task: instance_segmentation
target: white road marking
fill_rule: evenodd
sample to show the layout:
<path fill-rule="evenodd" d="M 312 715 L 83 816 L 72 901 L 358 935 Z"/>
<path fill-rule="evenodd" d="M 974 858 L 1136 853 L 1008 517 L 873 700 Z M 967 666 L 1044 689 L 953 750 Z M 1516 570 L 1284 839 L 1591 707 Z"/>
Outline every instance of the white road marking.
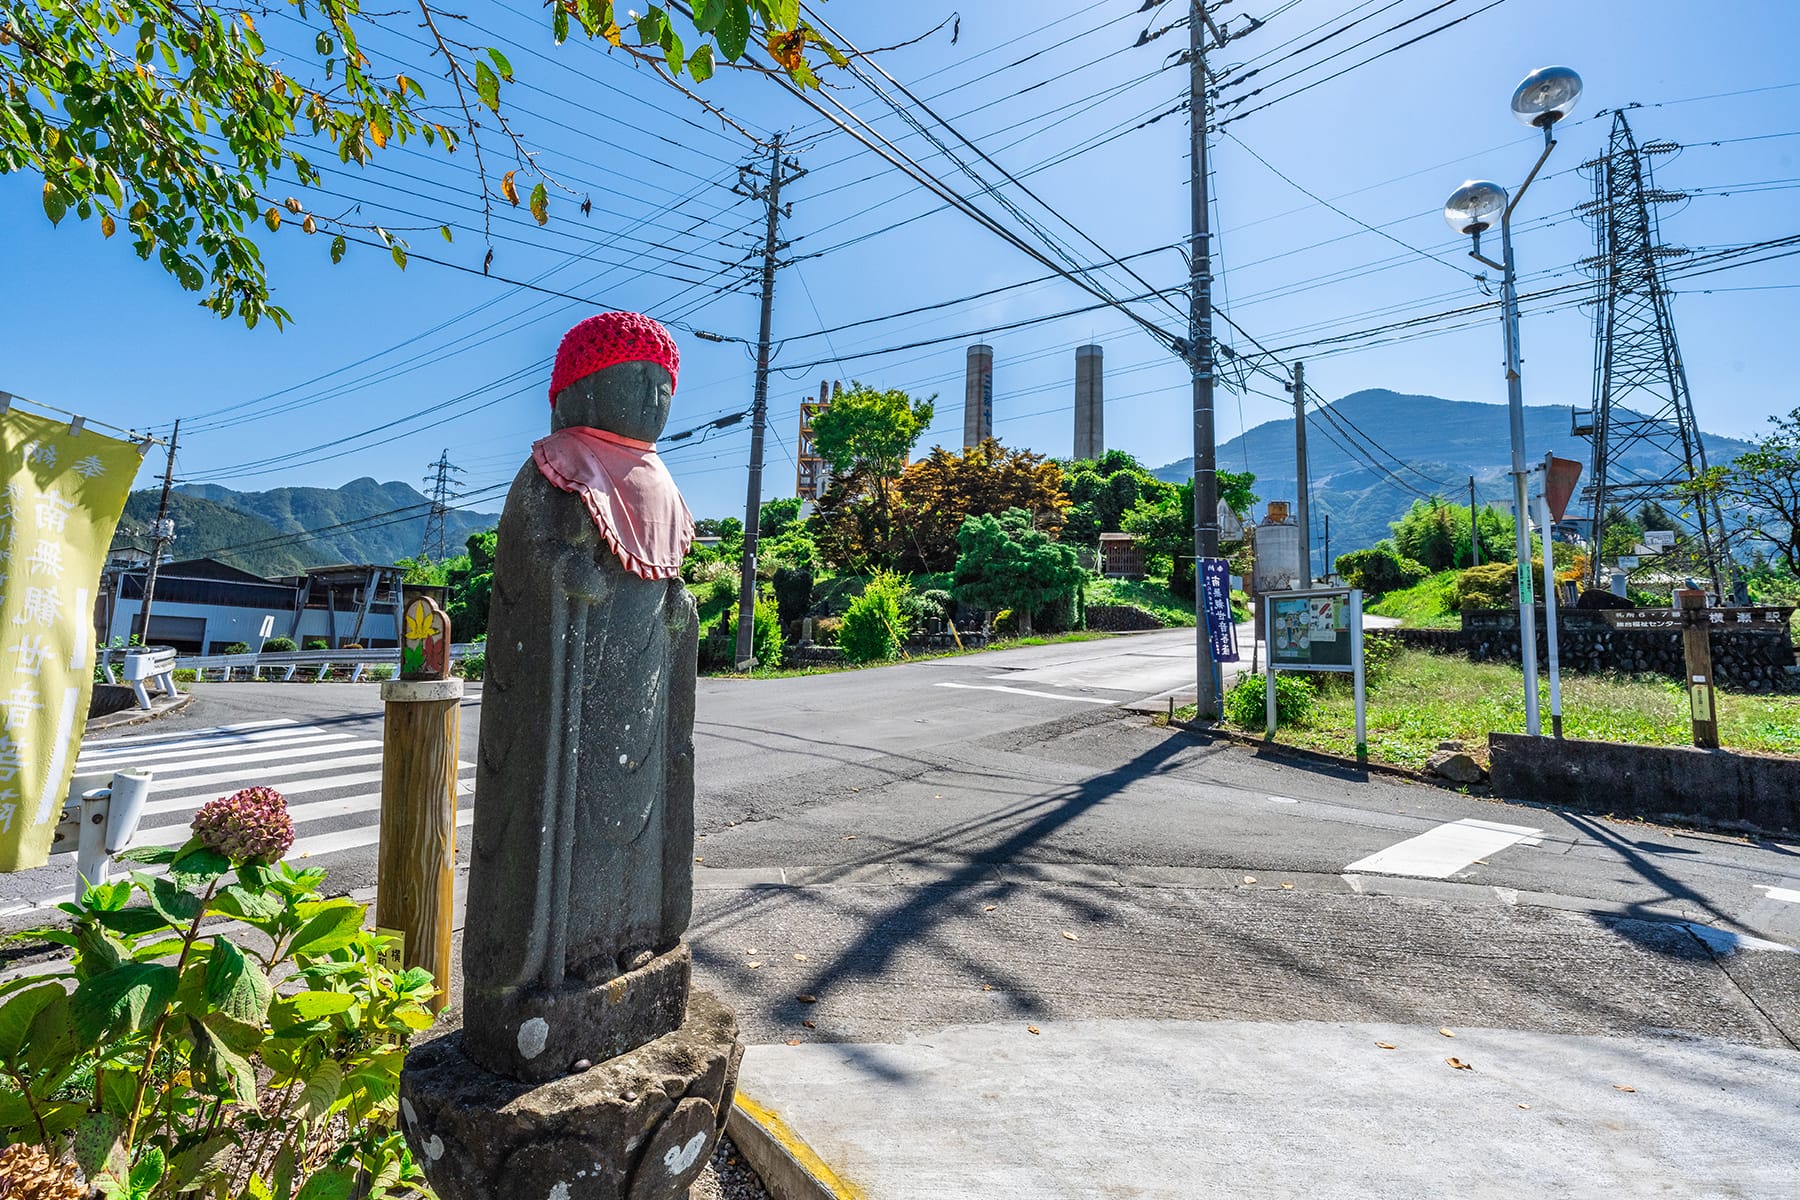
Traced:
<path fill-rule="evenodd" d="M 1800 903 L 1800 890 L 1763 885 L 1752 885 L 1755 889 L 1765 892 L 1767 899 L 1795 903 Z"/>
<path fill-rule="evenodd" d="M 374 741 L 331 743 L 325 747 L 305 747 L 282 751 L 206 760 L 178 765 L 183 772 L 210 767 L 229 767 L 208 774 L 186 775 L 168 771 L 164 787 L 164 773 L 159 770 L 153 790 L 165 795 L 172 790 L 190 791 L 230 784 L 233 788 L 253 786 L 279 774 L 312 774 L 342 770 L 347 767 L 372 765 L 381 763 L 381 743 Z M 305 757 L 308 761 L 293 763 L 269 761 Z M 350 751 L 367 752 L 342 757 Z M 328 751 L 333 757 L 316 757 Z"/>
<path fill-rule="evenodd" d="M 1437 878 L 1446 878 L 1482 859 L 1518 844 L 1537 844 L 1542 829 L 1465 819 L 1442 825 L 1350 864 L 1344 871 Z"/>
<path fill-rule="evenodd" d="M 379 827 L 369 826 L 298 840 L 294 843 L 285 860 L 291 862 L 301 859 L 374 845 L 379 841 Z M 456 820 L 458 828 L 472 824 L 474 814 L 472 808 L 464 808 L 459 804 Z"/>
<path fill-rule="evenodd" d="M 1298 799 L 1274 795 L 1269 795 L 1265 798 L 1271 802 L 1285 804 L 1298 804 Z"/>
<path fill-rule="evenodd" d="M 253 750 L 305 745 L 318 745 L 349 740 L 355 736 L 348 733 L 316 731 L 303 734 L 282 731 L 247 736 L 227 743 L 214 743 L 196 746 L 189 744 L 182 748 L 138 747 L 104 751 L 96 750 L 81 755 L 81 762 L 96 770 L 108 765 L 157 766 L 228 753 L 238 750 Z"/>
<path fill-rule="evenodd" d="M 268 729 L 283 726 L 295 727 L 298 723 L 290 718 L 279 718 L 224 725 L 197 731 L 185 736 L 164 733 L 129 735 L 100 740 L 90 743 L 97 749 L 108 749 L 128 743 L 161 742 L 167 741 L 172 745 L 197 742 L 231 740 L 233 735 L 250 730 Z"/>
<path fill-rule="evenodd" d="M 1712 952 L 1722 956 L 1750 950 L 1800 953 L 1795 947 L 1694 922 L 1682 922 L 1681 924 L 1707 945 Z"/>
<path fill-rule="evenodd" d="M 1045 699 L 1107 705 L 1114 705 L 1115 701 L 1101 698 L 1053 693 L 999 685 L 982 685 L 953 682 L 939 682 L 935 686 L 968 690 L 979 690 L 1015 694 Z"/>
<path fill-rule="evenodd" d="M 339 776 L 330 776 L 294 782 L 281 781 L 270 785 L 291 801 L 294 796 L 312 792 L 364 785 L 381 781 L 382 773 L 378 770 Z M 143 810 L 146 817 L 175 812 L 185 813 L 195 811 L 203 802 L 212 798 L 216 789 L 208 789 L 204 798 L 188 794 L 148 802 Z M 459 761 L 459 772 L 473 771 L 474 764 Z"/>

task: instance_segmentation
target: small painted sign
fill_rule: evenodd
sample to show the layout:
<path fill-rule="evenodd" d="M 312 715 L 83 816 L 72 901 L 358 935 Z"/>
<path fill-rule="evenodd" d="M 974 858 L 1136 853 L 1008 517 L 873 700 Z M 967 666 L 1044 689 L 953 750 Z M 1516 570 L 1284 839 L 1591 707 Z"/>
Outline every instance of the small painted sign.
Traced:
<path fill-rule="evenodd" d="M 1674 547 L 1676 540 L 1676 533 L 1671 530 L 1647 530 L 1644 534 L 1644 541 L 1648 546 L 1659 549 L 1668 549 Z"/>
<path fill-rule="evenodd" d="M 448 679 L 450 671 L 450 622 L 442 608 L 431 598 L 418 598 L 409 603 L 405 613 L 401 654 L 401 678 L 405 680 Z"/>
<path fill-rule="evenodd" d="M 1639 565 L 1639 557 L 1635 555 L 1620 555 L 1617 560 L 1619 568 L 1625 570 L 1635 570 Z"/>
<path fill-rule="evenodd" d="M 1230 603 L 1231 575 L 1228 560 L 1220 558 L 1199 559 L 1199 596 L 1215 662 L 1238 662 L 1239 656 L 1235 625 Z"/>

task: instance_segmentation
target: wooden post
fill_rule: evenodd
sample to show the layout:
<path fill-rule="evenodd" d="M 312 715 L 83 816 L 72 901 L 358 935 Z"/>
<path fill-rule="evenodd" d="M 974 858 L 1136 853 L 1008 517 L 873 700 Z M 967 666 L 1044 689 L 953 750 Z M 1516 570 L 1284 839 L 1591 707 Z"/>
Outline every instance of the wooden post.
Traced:
<path fill-rule="evenodd" d="M 1696 589 L 1681 589 L 1675 593 L 1681 613 L 1687 689 L 1690 699 L 1693 740 L 1695 747 L 1715 749 L 1720 747 L 1710 648 L 1710 615 L 1705 604 L 1705 593 Z"/>
<path fill-rule="evenodd" d="M 450 622 L 434 601 L 420 598 L 407 607 L 403 634 L 401 678 L 382 683 L 385 713 L 376 924 L 382 931 L 401 938 L 401 959 L 406 967 L 423 967 L 434 975 L 439 1009 L 450 1004 L 451 948 L 460 708 L 464 682 L 449 676 Z"/>

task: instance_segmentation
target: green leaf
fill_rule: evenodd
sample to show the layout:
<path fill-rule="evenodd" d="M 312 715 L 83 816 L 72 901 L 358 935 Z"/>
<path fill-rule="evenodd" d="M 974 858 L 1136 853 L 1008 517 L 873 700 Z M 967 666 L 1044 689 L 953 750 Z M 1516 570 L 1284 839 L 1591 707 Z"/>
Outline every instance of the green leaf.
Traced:
<path fill-rule="evenodd" d="M 131 894 L 132 886 L 129 880 L 119 880 L 109 883 L 91 885 L 84 892 L 82 898 L 82 907 L 93 912 L 116 912 L 124 908 Z"/>
<path fill-rule="evenodd" d="M 476 65 L 476 85 L 478 96 L 491 110 L 497 112 L 499 105 L 499 80 L 486 63 L 478 61 Z"/>
<path fill-rule="evenodd" d="M 348 1200 L 352 1192 L 354 1178 L 349 1168 L 334 1168 L 313 1173 L 294 1200 Z"/>
<path fill-rule="evenodd" d="M 101 1112 L 88 1115 L 79 1123 L 72 1147 L 76 1161 L 88 1179 L 95 1180 L 106 1170 L 124 1166 L 124 1152 L 118 1140 L 125 1131 L 125 1123 L 111 1113 Z"/>
<path fill-rule="evenodd" d="M 177 887 L 168 877 L 157 877 L 150 882 L 149 901 L 153 910 L 173 926 L 186 926 L 202 911 L 201 897 Z"/>
<path fill-rule="evenodd" d="M 299 1101 L 292 1113 L 296 1119 L 319 1120 L 329 1115 L 341 1092 L 343 1083 L 343 1070 L 335 1060 L 326 1059 L 312 1075 L 308 1077 L 299 1095 Z"/>
<path fill-rule="evenodd" d="M 355 1005 L 357 999 L 349 993 L 328 991 L 308 991 L 281 998 L 274 1007 L 282 1010 L 284 1015 L 292 1015 L 296 1020 L 288 1023 L 300 1023 L 343 1013 Z"/>
<path fill-rule="evenodd" d="M 170 922 L 153 908 L 135 907 L 118 911 L 97 911 L 92 913 L 93 920 L 104 929 L 128 937 L 134 937 L 161 930 L 168 930 L 172 927 Z"/>
<path fill-rule="evenodd" d="M 540 181 L 534 186 L 529 199 L 529 208 L 534 218 L 540 226 L 547 224 L 547 191 L 544 183 Z"/>
<path fill-rule="evenodd" d="M 170 876 L 177 885 L 183 887 L 204 887 L 233 868 L 229 858 L 215 850 L 191 841 L 170 864 Z"/>
<path fill-rule="evenodd" d="M 346 241 L 342 235 L 338 235 L 333 238 L 330 248 L 330 257 L 333 264 L 341 262 L 346 250 Z"/>
<path fill-rule="evenodd" d="M 272 987 L 259 966 L 223 936 L 212 938 L 206 969 L 204 998 L 208 1006 L 239 1022 L 260 1025 L 265 1018 L 273 993 Z"/>
<path fill-rule="evenodd" d="M 287 948 L 290 954 L 316 956 L 340 949 L 350 944 L 359 935 L 365 913 L 364 906 L 345 900 L 305 904 L 299 908 L 305 922 Z"/>
<path fill-rule="evenodd" d="M 67 202 L 53 183 L 47 181 L 44 186 L 42 197 L 43 207 L 53 226 L 60 223 L 67 211 Z"/>
<path fill-rule="evenodd" d="M 53 981 L 41 983 L 11 996 L 0 1007 L 0 1062 L 13 1063 L 25 1047 L 27 1035 L 38 1015 L 51 1003 L 66 996 L 64 988 L 58 983 Z"/>
<path fill-rule="evenodd" d="M 403 245 L 396 240 L 390 247 L 390 253 L 393 260 L 400 269 L 404 270 L 407 264 L 407 254 Z"/>
<path fill-rule="evenodd" d="M 664 51 L 665 61 L 673 75 L 679 76 L 684 63 L 684 50 L 681 40 L 671 24 L 666 24 L 660 42 Z"/>
<path fill-rule="evenodd" d="M 280 916 L 286 909 L 280 897 L 234 884 L 222 889 L 215 900 L 215 907 L 220 913 L 252 921 L 268 921 Z"/>
<path fill-rule="evenodd" d="M 205 1184 L 222 1176 L 229 1161 L 228 1156 L 238 1142 L 233 1135 L 221 1134 L 195 1145 L 191 1146 L 177 1154 L 170 1164 L 171 1174 L 186 1185 Z"/>
<path fill-rule="evenodd" d="M 569 12 L 559 3 L 554 9 L 552 21 L 553 43 L 560 46 L 567 40 L 569 33 Z"/>
<path fill-rule="evenodd" d="M 315 50 L 321 57 L 330 57 L 334 51 L 334 42 L 328 33 L 320 31 L 315 38 Z"/>
<path fill-rule="evenodd" d="M 513 81 L 513 70 L 509 61 L 498 48 L 488 47 L 487 53 L 500 77 L 509 82 Z"/>
<path fill-rule="evenodd" d="M 451 229 L 447 224 L 439 227 L 439 231 L 446 243 L 453 243 L 453 237 Z"/>
<path fill-rule="evenodd" d="M 704 43 L 693 53 L 688 62 L 688 69 L 695 81 L 703 83 L 712 77 L 715 69 L 712 43 Z"/>
<path fill-rule="evenodd" d="M 115 856 L 118 860 L 153 865 L 161 865 L 173 862 L 183 848 L 173 847 L 143 847 L 125 851 Z"/>
<path fill-rule="evenodd" d="M 166 1009 L 180 981 L 172 967 L 154 964 L 126 962 L 82 982 L 70 999 L 70 1014 L 77 1032 L 89 1043 L 98 1043 L 108 1032 L 144 1030 Z"/>
<path fill-rule="evenodd" d="M 727 0 L 699 0 L 693 5 L 692 18 L 695 29 L 702 33 L 712 32 L 725 17 L 729 6 Z"/>
<path fill-rule="evenodd" d="M 148 1195 L 162 1179 L 165 1173 L 165 1159 L 162 1151 L 153 1145 L 144 1150 L 142 1156 L 130 1172 L 129 1183 L 134 1195 Z"/>
<path fill-rule="evenodd" d="M 227 1088 L 233 1100 L 242 1105 L 251 1106 L 256 1102 L 255 1072 L 248 1059 L 234 1051 L 197 1019 L 190 1017 L 188 1021 L 189 1032 L 195 1047 L 196 1056 L 213 1078 Z"/>
<path fill-rule="evenodd" d="M 717 27 L 716 35 L 719 49 L 727 61 L 734 61 L 744 56 L 750 31 L 750 23 L 747 0 L 726 0 L 727 8 Z"/>
<path fill-rule="evenodd" d="M 659 8 L 652 6 L 637 20 L 636 27 L 641 43 L 646 46 L 660 46 L 664 31 L 669 26 L 666 14 Z"/>
<path fill-rule="evenodd" d="M 33 1020 L 22 1044 L 39 1079 L 55 1077 L 79 1056 L 94 1049 L 92 1040 L 85 1043 L 76 1034 L 71 1017 L 72 1008 L 69 998 L 52 998 Z"/>

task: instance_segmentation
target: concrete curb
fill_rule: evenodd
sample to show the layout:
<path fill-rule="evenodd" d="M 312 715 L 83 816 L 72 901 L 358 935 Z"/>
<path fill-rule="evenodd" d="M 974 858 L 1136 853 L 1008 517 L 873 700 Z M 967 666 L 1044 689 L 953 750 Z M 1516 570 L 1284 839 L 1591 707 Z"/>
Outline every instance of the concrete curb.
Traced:
<path fill-rule="evenodd" d="M 726 1131 L 760 1178 L 773 1200 L 866 1200 L 866 1192 L 841 1177 L 773 1111 L 740 1091 L 727 1118 Z"/>
<path fill-rule="evenodd" d="M 149 711 L 133 708 L 91 719 L 86 724 L 86 732 L 105 731 L 148 722 L 178 711 L 193 700 L 193 692 L 179 692 L 177 696 L 164 705 L 153 701 L 153 708 Z"/>

